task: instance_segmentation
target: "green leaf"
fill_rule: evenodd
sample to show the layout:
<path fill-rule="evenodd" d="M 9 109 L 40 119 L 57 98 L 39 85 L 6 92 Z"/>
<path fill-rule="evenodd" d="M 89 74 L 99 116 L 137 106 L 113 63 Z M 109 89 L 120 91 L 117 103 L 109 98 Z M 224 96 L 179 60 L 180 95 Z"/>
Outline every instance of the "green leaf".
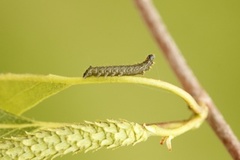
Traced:
<path fill-rule="evenodd" d="M 196 114 L 200 114 L 204 111 L 195 101 L 189 94 L 177 87 L 168 83 L 163 81 L 146 78 L 128 76 L 118 77 L 93 77 L 85 79 L 81 77 L 65 77 L 53 75 L 46 75 L 16 74 L 0 74 L 0 109 L 4 110 L 11 113 L 19 115 L 37 104 L 43 100 L 73 85 L 81 84 L 89 84 L 112 83 L 130 83 L 146 85 L 160 88 L 171 92 L 183 98 L 187 102 L 189 106 Z"/>
<path fill-rule="evenodd" d="M 68 88 L 71 84 L 68 84 L 63 81 L 56 81 L 56 76 L 51 75 L 43 76 L 32 75 L 26 74 L 27 75 L 7 74 L 0 74 L 0 109 L 2 109 L 11 113 L 19 115 L 37 104 L 50 96 L 55 94 L 64 89 Z"/>
<path fill-rule="evenodd" d="M 8 113 L 2 110 L 0 110 L 0 140 L 2 140 L 4 138 L 17 136 L 25 134 L 27 132 L 28 132 L 32 131 L 38 128 L 38 126 L 34 124 L 34 122 L 28 119 L 18 116 Z"/>

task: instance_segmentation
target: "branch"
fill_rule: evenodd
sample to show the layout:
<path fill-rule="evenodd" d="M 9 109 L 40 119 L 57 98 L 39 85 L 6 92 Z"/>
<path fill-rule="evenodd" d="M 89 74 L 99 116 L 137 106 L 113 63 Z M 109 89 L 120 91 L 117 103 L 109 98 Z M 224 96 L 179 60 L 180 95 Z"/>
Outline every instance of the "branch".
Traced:
<path fill-rule="evenodd" d="M 233 159 L 238 160 L 240 159 L 240 145 L 239 141 L 232 131 L 230 127 L 224 119 L 222 115 L 216 107 L 214 103 L 210 97 L 204 89 L 203 89 L 191 70 L 187 65 L 185 60 L 173 39 L 171 37 L 162 21 L 160 16 L 153 4 L 152 5 L 151 0 L 135 0 L 136 5 L 140 12 L 142 16 L 155 39 L 158 45 L 162 51 L 183 87 L 183 88 L 193 96 L 198 103 L 207 105 L 209 109 L 208 122 L 216 134 L 225 146 L 228 151 L 231 155 Z"/>

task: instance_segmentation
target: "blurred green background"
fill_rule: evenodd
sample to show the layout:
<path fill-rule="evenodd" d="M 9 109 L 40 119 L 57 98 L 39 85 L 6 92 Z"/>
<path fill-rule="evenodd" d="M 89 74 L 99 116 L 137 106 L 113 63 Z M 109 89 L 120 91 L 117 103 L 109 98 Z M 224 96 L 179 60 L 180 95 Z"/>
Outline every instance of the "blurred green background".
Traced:
<path fill-rule="evenodd" d="M 15 1 L 11 0 L 0 0 L 0 72 L 44 74 L 54 74 L 66 76 L 81 76 L 85 69 L 90 65 L 130 64 L 144 60 L 147 54 L 152 53 L 156 55 L 156 62 L 151 71 L 145 74 L 146 77 L 164 80 L 180 86 L 178 82 L 155 43 L 137 11 L 133 1 L 127 0 L 116 1 L 108 0 L 97 1 L 77 0 L 64 1 L 60 0 L 34 0 Z M 239 95 L 240 85 L 239 62 L 240 56 L 239 52 L 240 48 L 240 0 L 213 0 L 193 1 L 189 0 L 181 1 L 158 0 L 154 1 L 168 28 L 199 80 L 211 96 L 237 135 L 240 136 L 239 117 L 240 108 Z M 141 123 L 146 122 L 156 122 L 189 118 L 191 114 L 184 102 L 176 96 L 164 91 L 138 85 L 122 84 L 103 84 L 101 85 L 93 85 L 75 86 L 60 93 L 46 100 L 23 115 L 27 117 L 43 121 L 68 122 L 81 122 L 85 120 L 95 120 L 111 118 L 117 119 L 121 118 Z M 56 159 L 62 160 L 85 159 L 91 160 L 96 159 L 114 159 L 163 160 L 168 159 L 175 160 L 179 159 L 192 160 L 213 159 L 224 160 L 231 159 L 229 155 L 209 126 L 205 122 L 200 129 L 189 132 L 173 140 L 173 152 L 168 152 L 165 146 L 159 146 L 159 137 L 151 138 L 146 142 L 137 145 L 133 147 L 124 147 L 113 151 L 104 149 L 93 153 L 69 155 Z"/>

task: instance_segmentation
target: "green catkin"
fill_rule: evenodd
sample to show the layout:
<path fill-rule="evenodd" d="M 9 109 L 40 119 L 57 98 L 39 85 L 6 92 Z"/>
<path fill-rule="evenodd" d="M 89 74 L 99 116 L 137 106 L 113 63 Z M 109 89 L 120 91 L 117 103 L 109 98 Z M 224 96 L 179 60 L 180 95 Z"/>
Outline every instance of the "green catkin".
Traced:
<path fill-rule="evenodd" d="M 134 145 L 138 143 L 146 140 L 152 134 L 144 126 L 133 122 L 129 122 L 124 120 L 108 120 L 104 122 L 87 122 L 83 124 L 79 124 L 69 125 L 63 127 L 41 130 L 31 133 L 26 133 L 26 136 L 18 137 L 14 137 L 6 139 L 0 143 L 0 160 L 43 160 L 56 157 L 70 153 L 75 153 L 83 151 L 85 152 L 98 150 L 103 147 L 109 148 L 115 148 L 123 146 Z"/>

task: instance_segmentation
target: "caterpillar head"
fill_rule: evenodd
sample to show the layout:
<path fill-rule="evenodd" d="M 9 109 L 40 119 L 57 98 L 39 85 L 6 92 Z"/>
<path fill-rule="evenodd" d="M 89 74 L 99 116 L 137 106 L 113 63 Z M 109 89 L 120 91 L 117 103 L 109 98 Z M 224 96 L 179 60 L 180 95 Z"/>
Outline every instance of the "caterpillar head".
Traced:
<path fill-rule="evenodd" d="M 149 56 L 148 54 L 147 60 L 153 61 L 155 59 L 155 55 L 154 54 L 150 54 Z"/>

